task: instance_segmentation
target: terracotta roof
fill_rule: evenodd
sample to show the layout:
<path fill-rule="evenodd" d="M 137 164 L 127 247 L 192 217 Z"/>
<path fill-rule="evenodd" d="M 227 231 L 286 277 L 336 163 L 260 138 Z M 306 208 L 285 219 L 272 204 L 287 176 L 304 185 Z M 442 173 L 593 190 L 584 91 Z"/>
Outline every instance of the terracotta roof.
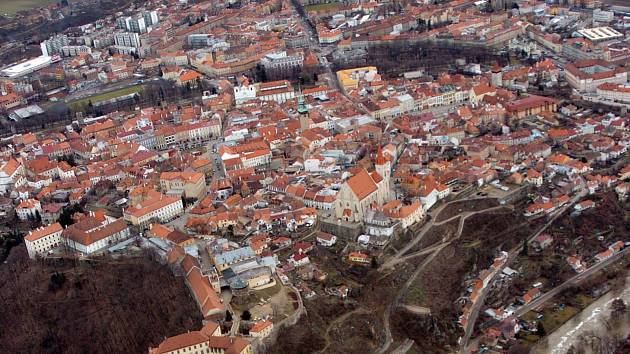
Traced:
<path fill-rule="evenodd" d="M 378 188 L 371 176 L 367 172 L 366 170 L 362 169 L 358 173 L 348 179 L 346 182 L 352 191 L 359 200 L 362 200 L 378 189 Z"/>
<path fill-rule="evenodd" d="M 32 242 L 41 238 L 63 230 L 62 226 L 58 223 L 54 223 L 43 227 L 41 227 L 31 231 L 28 235 L 23 238 L 26 240 Z"/>

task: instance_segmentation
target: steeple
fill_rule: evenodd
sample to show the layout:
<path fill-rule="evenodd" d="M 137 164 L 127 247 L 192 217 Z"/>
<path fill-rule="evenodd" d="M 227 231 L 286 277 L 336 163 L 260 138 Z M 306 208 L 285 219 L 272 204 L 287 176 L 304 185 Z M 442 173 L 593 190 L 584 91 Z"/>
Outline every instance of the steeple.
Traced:
<path fill-rule="evenodd" d="M 308 113 L 308 109 L 306 108 L 303 96 L 302 95 L 298 97 L 298 113 L 303 114 L 304 114 Z"/>
<path fill-rule="evenodd" d="M 388 162 L 387 161 L 383 155 L 381 146 L 379 145 L 376 158 L 375 165 L 380 166 L 384 165 Z"/>

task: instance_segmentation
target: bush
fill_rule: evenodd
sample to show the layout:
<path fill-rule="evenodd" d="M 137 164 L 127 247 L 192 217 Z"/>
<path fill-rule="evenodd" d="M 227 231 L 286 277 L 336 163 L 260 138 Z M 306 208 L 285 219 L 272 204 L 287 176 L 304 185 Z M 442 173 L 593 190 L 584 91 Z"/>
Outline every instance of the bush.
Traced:
<path fill-rule="evenodd" d="M 66 276 L 62 273 L 56 272 L 55 273 L 51 275 L 49 283 L 49 291 L 50 291 L 54 292 L 58 290 L 62 287 L 66 280 Z"/>

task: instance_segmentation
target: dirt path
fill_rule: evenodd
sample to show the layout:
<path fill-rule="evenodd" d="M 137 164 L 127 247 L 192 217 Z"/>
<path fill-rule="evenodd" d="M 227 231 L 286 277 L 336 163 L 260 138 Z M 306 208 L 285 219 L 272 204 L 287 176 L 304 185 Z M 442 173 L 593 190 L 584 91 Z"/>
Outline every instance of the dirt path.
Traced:
<path fill-rule="evenodd" d="M 344 314 L 336 318 L 327 326 L 324 337 L 326 344 L 324 348 L 316 353 L 325 353 L 326 351 L 332 343 L 329 333 L 333 326 L 340 323 L 344 321 L 352 315 L 357 314 L 366 314 L 372 312 L 364 308 L 360 307 Z"/>
<path fill-rule="evenodd" d="M 416 238 L 417 242 L 433 225 L 437 225 L 452 221 L 457 218 L 460 219 L 457 231 L 454 237 L 449 240 L 445 240 L 441 243 L 435 246 L 431 247 L 433 251 L 414 272 L 399 291 L 394 301 L 386 308 L 383 319 L 385 334 L 385 343 L 375 352 L 381 354 L 385 353 L 389 348 L 393 341 L 391 333 L 390 322 L 391 313 L 399 305 L 403 295 L 423 270 L 444 248 L 460 238 L 462 233 L 465 222 L 468 217 L 478 214 L 501 209 L 510 208 L 502 205 L 482 210 L 471 212 L 466 212 L 443 221 L 434 223 L 427 223 L 428 228 L 423 228 L 420 235 Z M 400 257 L 401 253 L 399 252 L 398 257 L 394 258 L 390 261 L 391 266 L 397 264 L 403 260 L 411 257 Z M 407 250 L 411 247 L 405 247 L 400 251 Z M 427 250 L 421 250 L 422 254 Z M 418 254 L 409 256 L 417 256 Z M 445 204 L 444 207 L 449 204 Z"/>

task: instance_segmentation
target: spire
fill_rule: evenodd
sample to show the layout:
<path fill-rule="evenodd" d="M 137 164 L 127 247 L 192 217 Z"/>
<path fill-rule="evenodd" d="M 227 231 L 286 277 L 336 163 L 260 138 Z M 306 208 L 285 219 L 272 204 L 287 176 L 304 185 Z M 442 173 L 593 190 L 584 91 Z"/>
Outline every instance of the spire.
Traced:
<path fill-rule="evenodd" d="M 384 156 L 383 155 L 381 146 L 379 145 L 377 153 L 376 162 L 375 164 L 378 165 L 383 165 L 387 162 Z"/>
<path fill-rule="evenodd" d="M 301 94 L 298 98 L 298 111 L 300 114 L 304 114 L 308 113 L 308 110 L 305 105 L 304 99 L 302 95 Z"/>

